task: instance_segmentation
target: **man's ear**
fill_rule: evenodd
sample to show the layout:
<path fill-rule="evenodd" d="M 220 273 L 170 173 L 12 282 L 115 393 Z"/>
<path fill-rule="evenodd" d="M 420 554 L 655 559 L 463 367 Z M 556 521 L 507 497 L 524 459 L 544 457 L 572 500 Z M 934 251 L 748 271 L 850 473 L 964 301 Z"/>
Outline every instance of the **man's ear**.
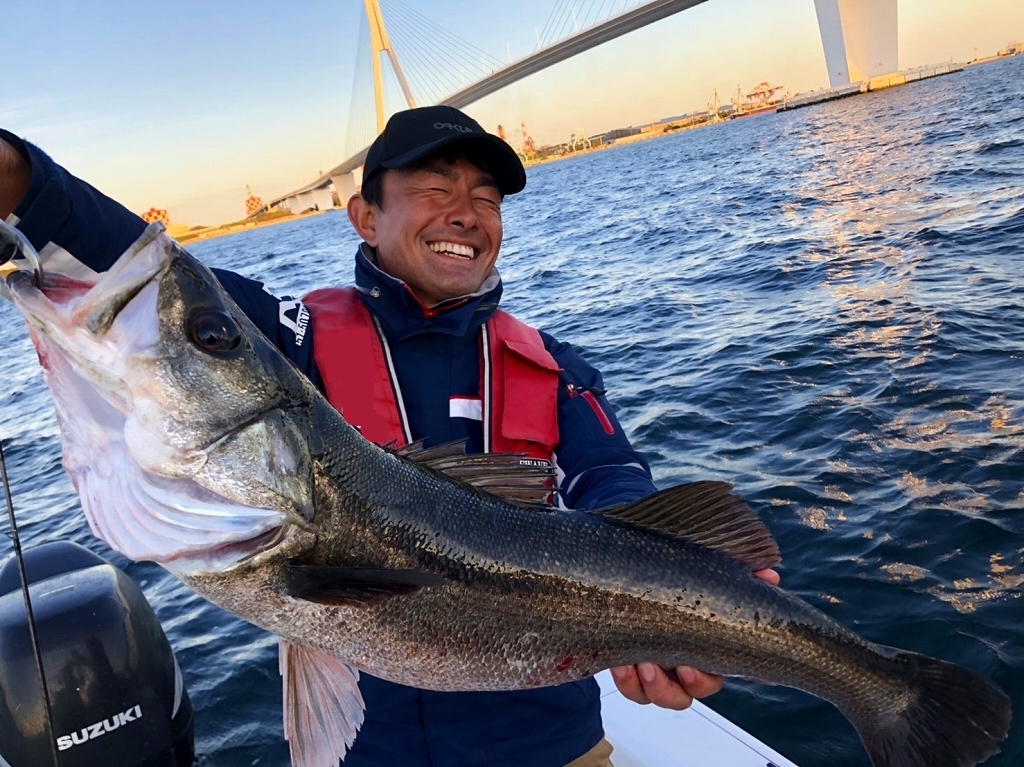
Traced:
<path fill-rule="evenodd" d="M 377 207 L 369 203 L 359 193 L 350 198 L 347 207 L 347 212 L 352 226 L 363 240 L 372 247 L 377 247 L 376 216 L 378 212 Z"/>

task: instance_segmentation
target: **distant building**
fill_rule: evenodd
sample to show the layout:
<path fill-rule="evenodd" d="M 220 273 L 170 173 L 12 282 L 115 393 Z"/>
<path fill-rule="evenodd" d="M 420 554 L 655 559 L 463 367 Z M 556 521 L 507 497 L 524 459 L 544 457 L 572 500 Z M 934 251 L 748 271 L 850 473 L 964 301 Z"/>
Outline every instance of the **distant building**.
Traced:
<path fill-rule="evenodd" d="M 246 189 L 247 194 L 246 205 L 246 217 L 252 216 L 263 207 L 263 203 L 261 199 L 253 194 L 250 187 L 247 184 Z"/>
<path fill-rule="evenodd" d="M 602 136 L 603 142 L 607 144 L 612 143 L 616 140 L 630 136 L 641 134 L 640 128 L 629 127 L 610 130 Z"/>
<path fill-rule="evenodd" d="M 151 208 L 140 216 L 148 225 L 159 221 L 166 227 L 170 227 L 170 222 L 167 210 L 163 209 Z"/>

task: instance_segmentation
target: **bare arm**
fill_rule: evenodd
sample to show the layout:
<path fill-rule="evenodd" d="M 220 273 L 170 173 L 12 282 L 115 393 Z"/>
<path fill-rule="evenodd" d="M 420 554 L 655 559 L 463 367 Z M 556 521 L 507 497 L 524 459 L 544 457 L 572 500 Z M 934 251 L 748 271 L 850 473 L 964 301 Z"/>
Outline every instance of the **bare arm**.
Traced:
<path fill-rule="evenodd" d="M 0 221 L 6 220 L 21 201 L 28 189 L 31 179 L 31 167 L 28 161 L 12 146 L 0 139 Z"/>

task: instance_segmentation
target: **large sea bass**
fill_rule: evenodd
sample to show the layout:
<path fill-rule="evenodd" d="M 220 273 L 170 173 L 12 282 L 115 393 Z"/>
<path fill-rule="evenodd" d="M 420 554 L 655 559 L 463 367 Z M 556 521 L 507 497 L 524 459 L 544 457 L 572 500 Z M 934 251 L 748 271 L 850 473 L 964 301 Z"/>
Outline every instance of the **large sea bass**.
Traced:
<path fill-rule="evenodd" d="M 1 289 L 24 314 L 54 397 L 64 442 L 64 460 L 94 534 L 131 559 L 156 561 L 215 604 L 281 637 L 281 663 L 285 692 L 285 727 L 295 767 L 332 767 L 351 745 L 363 717 L 353 667 L 399 683 L 438 690 L 512 690 L 579 680 L 612 666 L 649 661 L 798 687 L 832 702 L 853 722 L 876 767 L 965 767 L 997 753 L 1011 721 L 1009 699 L 996 685 L 979 675 L 944 662 L 867 642 L 792 595 L 756 579 L 751 572 L 777 563 L 778 551 L 765 527 L 723 483 L 703 482 L 669 489 L 636 504 L 589 514 L 509 501 L 473 486 L 488 483 L 505 496 L 519 494 L 518 459 L 455 456 L 450 451 L 385 450 L 364 440 L 248 321 L 209 272 L 155 226 L 94 284 L 46 274 L 41 291 L 29 272 L 12 273 Z"/>

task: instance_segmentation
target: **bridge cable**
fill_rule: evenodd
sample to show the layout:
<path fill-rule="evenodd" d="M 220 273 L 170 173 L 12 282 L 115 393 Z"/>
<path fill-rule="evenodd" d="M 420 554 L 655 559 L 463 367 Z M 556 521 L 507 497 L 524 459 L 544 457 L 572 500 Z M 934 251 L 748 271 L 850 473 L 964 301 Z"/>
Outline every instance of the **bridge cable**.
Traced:
<path fill-rule="evenodd" d="M 418 93 L 422 93 L 425 97 L 420 97 L 421 103 L 428 104 L 438 103 L 440 96 L 450 90 L 450 84 L 441 79 L 437 69 L 430 60 L 424 57 L 422 50 L 432 41 L 415 36 L 413 41 L 420 44 L 407 46 L 403 44 L 403 50 L 402 59 L 413 65 L 406 68 L 408 78 L 414 83 Z"/>
<path fill-rule="evenodd" d="M 563 25 L 557 37 L 556 41 L 561 41 L 571 36 L 579 26 L 579 17 L 576 11 L 576 5 L 574 1 L 569 7 L 569 11 L 564 20 Z"/>
<path fill-rule="evenodd" d="M 572 2 L 567 3 L 566 8 L 563 14 L 561 27 L 556 31 L 551 42 L 555 43 L 564 39 L 572 34 L 572 29 L 574 22 L 578 23 L 575 14 L 575 0 L 570 1 Z"/>
<path fill-rule="evenodd" d="M 436 40 L 431 40 L 422 32 L 422 27 L 413 20 L 406 20 L 404 13 L 393 8 L 389 15 L 392 43 L 396 55 L 406 64 L 405 68 L 408 78 L 413 84 L 416 97 L 420 103 L 436 103 L 436 92 L 445 90 L 448 86 L 440 76 L 442 71 L 424 57 L 423 51 L 429 50 L 429 43 L 436 43 Z M 412 38 L 411 43 L 407 36 Z"/>
<path fill-rule="evenodd" d="M 589 4 L 585 4 L 581 9 L 581 14 L 579 24 L 580 31 L 589 27 L 590 25 L 589 16 L 594 4 L 594 0 L 590 0 Z"/>
<path fill-rule="evenodd" d="M 422 103 L 436 103 L 451 90 L 454 80 L 442 80 L 442 75 L 451 76 L 444 68 L 436 65 L 427 52 L 436 46 L 436 39 L 432 39 L 415 21 L 407 21 L 398 14 L 392 13 L 393 37 L 401 43 L 402 59 L 413 63 L 414 67 L 407 67 L 408 77 L 427 98 L 421 98 Z M 412 39 L 406 39 L 406 34 Z"/>
<path fill-rule="evenodd" d="M 539 36 L 538 47 L 546 47 L 549 39 L 548 37 L 549 31 L 554 26 L 556 17 L 559 12 L 559 8 L 570 0 L 559 0 L 552 9 L 552 10 Z"/>
<path fill-rule="evenodd" d="M 500 68 L 504 65 L 503 61 L 451 32 L 442 26 L 398 0 L 387 0 L 386 4 L 389 8 L 404 11 L 406 18 L 411 18 L 418 27 L 426 26 L 460 53 L 467 50 L 471 50 L 475 56 L 483 57 L 492 68 Z"/>
<path fill-rule="evenodd" d="M 561 38 L 565 24 L 567 19 L 571 19 L 571 15 L 572 9 L 571 5 L 576 0 L 566 0 L 561 5 L 558 11 L 558 15 L 552 19 L 552 25 L 549 31 L 545 46 L 549 46 Z"/>
<path fill-rule="evenodd" d="M 347 131 L 345 135 L 345 156 L 353 156 L 373 141 L 376 135 L 376 119 L 374 103 L 370 35 L 368 24 L 363 23 L 358 37 Z"/>
<path fill-rule="evenodd" d="M 460 39 L 407 7 L 396 3 L 392 8 L 390 16 L 394 20 L 395 38 L 404 38 L 407 34 L 429 44 L 421 48 L 420 52 L 427 56 L 433 55 L 435 59 L 438 55 L 429 53 L 440 49 L 447 66 L 438 61 L 439 66 L 431 67 L 436 71 L 450 70 L 453 63 L 471 72 L 474 77 L 479 77 L 479 65 L 473 61 L 478 56 L 486 60 L 491 67 L 501 66 L 499 61 L 485 52 Z M 474 50 L 472 58 L 465 53 L 469 49 Z M 403 44 L 403 49 L 408 54 L 407 46 Z M 442 45 L 438 44 L 440 38 Z"/>
<path fill-rule="evenodd" d="M 433 97 L 423 101 L 438 102 L 506 65 L 481 49 L 459 38 L 396 0 L 391 0 L 388 4 L 392 30 L 391 36 L 400 43 L 404 56 L 417 61 L 417 72 L 414 78 L 419 87 L 423 87 L 425 77 L 429 80 Z M 476 55 L 480 56 L 481 62 L 474 61 Z"/>

